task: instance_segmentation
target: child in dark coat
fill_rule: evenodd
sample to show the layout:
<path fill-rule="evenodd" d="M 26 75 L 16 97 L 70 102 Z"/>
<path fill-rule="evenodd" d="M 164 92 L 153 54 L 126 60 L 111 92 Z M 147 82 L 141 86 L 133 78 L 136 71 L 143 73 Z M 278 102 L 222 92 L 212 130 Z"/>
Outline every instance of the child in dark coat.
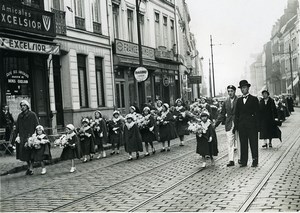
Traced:
<path fill-rule="evenodd" d="M 99 153 L 97 159 L 101 158 L 101 153 L 103 158 L 105 158 L 106 157 L 106 153 L 103 145 L 107 143 L 107 133 L 106 122 L 102 117 L 102 115 L 100 111 L 98 109 L 94 114 L 95 119 L 92 121 L 91 126 L 93 130 L 95 138 L 95 144 Z"/>
<path fill-rule="evenodd" d="M 181 99 L 177 99 L 176 102 L 177 106 L 176 106 L 173 114 L 174 116 L 175 122 L 176 132 L 179 137 L 180 141 L 180 146 L 184 146 L 184 135 L 188 135 L 189 134 L 187 129 L 188 127 L 188 119 L 185 112 L 186 112 L 186 110 L 184 106 L 181 104 L 183 103 Z"/>
<path fill-rule="evenodd" d="M 94 136 L 93 132 L 90 126 L 89 125 L 89 119 L 87 118 L 83 118 L 82 121 L 82 125 L 78 132 L 80 140 L 82 155 L 83 153 L 83 162 L 87 162 L 87 156 L 90 156 L 90 160 L 92 160 L 93 156 L 94 152 L 95 154 Z"/>
<path fill-rule="evenodd" d="M 121 116 L 119 111 L 114 111 L 113 114 L 113 118 L 108 123 L 109 142 L 111 143 L 112 152 L 109 154 L 114 155 L 115 153 L 118 154 L 119 154 L 119 150 L 122 143 L 123 125 L 122 116 Z M 117 148 L 117 151 L 114 150 Z"/>
<path fill-rule="evenodd" d="M 125 151 L 129 153 L 129 159 L 127 160 L 132 160 L 132 152 L 136 152 L 136 159 L 140 158 L 139 157 L 139 152 L 143 152 L 142 138 L 140 134 L 139 129 L 137 125 L 134 121 L 134 117 L 132 114 L 128 114 L 126 117 L 126 122 L 124 128 L 124 139 Z"/>
<path fill-rule="evenodd" d="M 202 158 L 202 168 L 206 167 L 206 158 L 211 159 L 211 165 L 214 165 L 214 161 L 213 156 L 216 156 L 218 152 L 217 149 L 216 145 L 217 141 L 215 132 L 210 120 L 208 119 L 209 117 L 209 113 L 205 111 L 203 112 L 202 112 L 200 116 L 201 120 L 201 125 L 203 129 L 201 134 L 196 134 L 197 144 L 196 153 L 198 153 Z"/>
<path fill-rule="evenodd" d="M 155 149 L 152 142 L 156 140 L 156 136 L 154 131 L 155 127 L 155 120 L 153 115 L 151 115 L 150 109 L 149 107 L 145 107 L 143 110 L 143 115 L 146 123 L 147 123 L 144 127 L 140 128 L 140 132 L 142 137 L 142 140 L 145 144 L 146 151 L 145 156 L 149 156 L 149 143 L 152 149 L 152 154 L 155 154 Z"/>

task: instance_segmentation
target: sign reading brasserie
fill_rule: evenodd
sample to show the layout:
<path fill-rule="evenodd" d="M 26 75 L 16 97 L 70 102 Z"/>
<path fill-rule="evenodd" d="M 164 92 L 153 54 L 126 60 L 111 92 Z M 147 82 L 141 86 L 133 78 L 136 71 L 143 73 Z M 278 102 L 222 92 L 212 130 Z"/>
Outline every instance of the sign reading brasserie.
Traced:
<path fill-rule="evenodd" d="M 135 57 L 139 57 L 139 54 L 138 45 L 133 43 L 128 42 L 116 39 L 115 40 L 115 50 L 116 54 L 124 55 L 129 56 Z M 154 49 L 149 47 L 142 46 L 142 56 L 144 57 L 142 58 L 155 60 L 155 58 Z"/>
<path fill-rule="evenodd" d="M 0 29 L 16 30 L 18 31 L 27 32 L 44 35 L 48 36 L 55 37 L 56 33 L 55 32 L 55 25 L 54 14 L 50 12 L 41 10 L 24 5 L 15 3 L 13 5 L 12 1 L 0 0 Z"/>
<path fill-rule="evenodd" d="M 8 38 L 0 37 L 0 48 L 5 49 L 15 50 L 19 51 L 32 52 L 44 54 L 58 54 L 59 52 L 59 46 L 45 44 L 34 42 L 25 41 L 21 40 L 12 39 Z"/>

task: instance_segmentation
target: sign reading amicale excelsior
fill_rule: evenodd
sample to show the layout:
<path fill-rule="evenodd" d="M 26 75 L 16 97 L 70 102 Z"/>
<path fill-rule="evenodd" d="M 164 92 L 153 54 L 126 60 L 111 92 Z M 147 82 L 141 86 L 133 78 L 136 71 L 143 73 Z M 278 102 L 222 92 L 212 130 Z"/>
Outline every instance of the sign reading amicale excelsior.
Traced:
<path fill-rule="evenodd" d="M 28 32 L 36 34 L 48 36 L 55 37 L 56 33 L 55 30 L 55 25 L 54 14 L 50 12 L 30 7 L 25 5 L 14 3 L 11 1 L 4 0 L 0 0 L 0 29 L 15 30 L 24 32 Z"/>

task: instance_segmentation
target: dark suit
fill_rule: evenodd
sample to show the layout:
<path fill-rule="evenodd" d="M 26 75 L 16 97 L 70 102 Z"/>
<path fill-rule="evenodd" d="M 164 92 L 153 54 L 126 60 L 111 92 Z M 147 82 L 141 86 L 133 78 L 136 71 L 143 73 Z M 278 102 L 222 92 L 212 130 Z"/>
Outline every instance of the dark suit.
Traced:
<path fill-rule="evenodd" d="M 248 159 L 248 141 L 249 141 L 253 162 L 254 166 L 258 164 L 258 142 L 259 120 L 259 102 L 257 98 L 249 94 L 246 102 L 244 105 L 243 99 L 245 98 L 241 97 L 237 100 L 235 115 L 235 130 L 239 131 L 239 135 L 241 147 L 241 165 L 247 165 Z"/>

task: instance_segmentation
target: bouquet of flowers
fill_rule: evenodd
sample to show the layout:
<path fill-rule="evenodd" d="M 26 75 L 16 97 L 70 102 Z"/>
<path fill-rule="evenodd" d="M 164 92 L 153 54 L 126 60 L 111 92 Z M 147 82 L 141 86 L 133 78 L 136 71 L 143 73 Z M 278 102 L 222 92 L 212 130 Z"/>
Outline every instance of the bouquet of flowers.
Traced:
<path fill-rule="evenodd" d="M 73 145 L 71 145 L 68 143 L 68 139 L 69 139 L 68 135 L 62 135 L 60 138 L 54 141 L 54 146 L 60 146 L 58 147 L 63 148 L 70 145 L 70 146 L 73 146 Z M 75 146 L 75 143 L 74 145 Z"/>
<path fill-rule="evenodd" d="M 162 115 L 161 116 L 157 116 L 156 121 L 157 119 L 157 124 L 159 125 L 168 123 L 167 122 L 166 120 L 165 122 L 166 115 L 162 113 Z"/>
<path fill-rule="evenodd" d="M 202 133 L 205 133 L 204 129 L 200 123 L 198 122 L 188 122 L 188 131 L 190 131 L 192 133 L 196 134 L 201 137 Z"/>
<path fill-rule="evenodd" d="M 44 144 L 50 141 L 43 139 L 39 136 L 35 134 L 32 135 L 32 136 L 28 138 L 28 140 L 25 144 L 24 146 L 28 148 L 32 148 L 39 149 L 41 148 L 41 144 Z"/>
<path fill-rule="evenodd" d="M 146 119 L 145 117 L 140 114 L 137 114 L 136 117 L 136 123 L 139 128 L 142 129 L 146 128 L 150 121 L 151 120 Z"/>

